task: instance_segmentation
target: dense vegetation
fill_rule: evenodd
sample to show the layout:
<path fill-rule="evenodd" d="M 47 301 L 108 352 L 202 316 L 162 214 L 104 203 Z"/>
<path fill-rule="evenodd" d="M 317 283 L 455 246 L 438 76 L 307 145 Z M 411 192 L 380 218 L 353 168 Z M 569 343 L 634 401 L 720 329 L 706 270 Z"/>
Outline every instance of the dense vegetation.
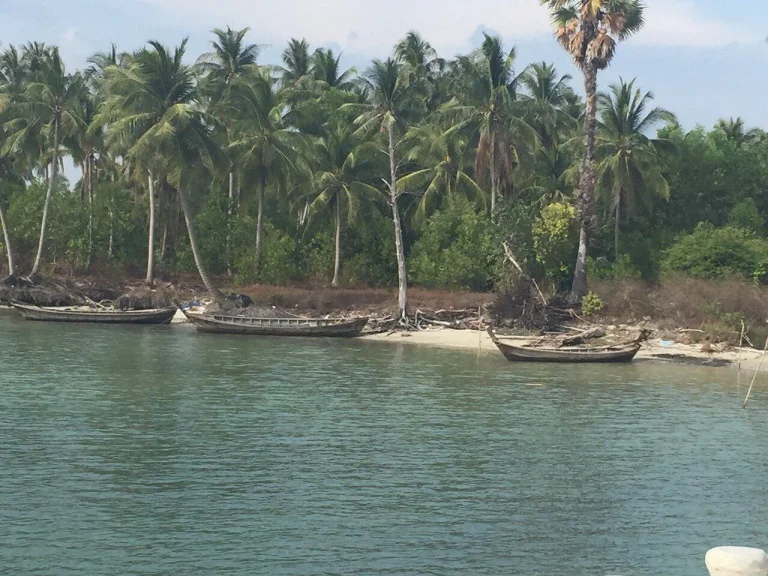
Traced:
<path fill-rule="evenodd" d="M 259 63 L 259 45 L 246 42 L 247 30 L 214 30 L 211 52 L 190 60 L 185 43 L 170 49 L 154 41 L 134 52 L 110 51 L 94 55 L 87 70 L 67 73 L 57 48 L 38 43 L 8 47 L 0 56 L 0 222 L 9 273 L 112 268 L 145 276 L 151 285 L 156 275 L 198 270 L 213 295 L 220 295 L 208 273 L 238 282 L 290 283 L 309 280 L 337 285 L 397 286 L 402 313 L 407 309 L 407 280 L 426 287 L 491 290 L 503 273 L 505 241 L 528 272 L 553 292 L 571 292 L 577 300 L 586 294 L 586 271 L 601 278 L 657 278 L 669 273 L 711 278 L 738 277 L 761 283 L 768 276 L 765 220 L 768 212 L 768 135 L 735 119 L 686 132 L 670 112 L 653 106 L 653 96 L 630 81 L 597 91 L 597 73 L 609 65 L 618 43 L 642 25 L 641 6 L 632 0 L 550 1 L 559 40 L 583 73 L 586 101 L 571 87 L 572 79 L 543 61 L 516 71 L 515 51 L 488 34 L 477 51 L 449 60 L 440 58 L 424 38 L 409 32 L 385 60 L 374 60 L 365 71 L 342 70 L 338 54 L 293 39 L 284 50 L 282 68 Z M 64 157 L 72 158 L 83 176 L 71 184 L 61 176 Z"/>

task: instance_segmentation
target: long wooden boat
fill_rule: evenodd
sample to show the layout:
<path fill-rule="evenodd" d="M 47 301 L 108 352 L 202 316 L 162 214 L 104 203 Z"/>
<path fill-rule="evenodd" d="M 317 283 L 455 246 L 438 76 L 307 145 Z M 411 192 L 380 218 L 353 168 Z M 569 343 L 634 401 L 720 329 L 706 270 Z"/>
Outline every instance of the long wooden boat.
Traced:
<path fill-rule="evenodd" d="M 229 334 L 276 336 L 339 337 L 357 337 L 368 322 L 368 317 L 348 319 L 343 318 L 331 319 L 277 318 L 254 318 L 243 316 L 190 314 L 184 309 L 180 308 L 189 321 L 195 326 L 199 332 Z"/>
<path fill-rule="evenodd" d="M 41 307 L 12 302 L 11 304 L 26 320 L 57 322 L 99 323 L 110 324 L 133 324 L 154 325 L 170 323 L 176 312 L 176 308 L 172 307 L 160 309 L 125 311 L 88 311 L 48 308 Z"/>
<path fill-rule="evenodd" d="M 509 361 L 524 362 L 569 363 L 624 363 L 631 362 L 640 349 L 642 344 L 635 342 L 616 346 L 551 348 L 510 344 L 502 341 L 489 328 L 488 332 L 495 344 Z"/>

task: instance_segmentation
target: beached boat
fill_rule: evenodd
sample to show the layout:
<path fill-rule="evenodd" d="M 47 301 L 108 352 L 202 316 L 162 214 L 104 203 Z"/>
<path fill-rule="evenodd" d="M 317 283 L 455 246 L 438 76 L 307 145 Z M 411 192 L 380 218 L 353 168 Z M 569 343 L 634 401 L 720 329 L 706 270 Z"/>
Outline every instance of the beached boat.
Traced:
<path fill-rule="evenodd" d="M 642 346 L 639 342 L 628 343 L 623 345 L 595 347 L 566 347 L 560 348 L 542 347 L 530 345 L 518 345 L 501 341 L 489 328 L 488 332 L 493 341 L 508 360 L 519 362 L 577 363 L 622 363 L 631 362 Z"/>
<path fill-rule="evenodd" d="M 112 311 L 82 310 L 59 308 L 47 308 L 12 302 L 11 304 L 25 319 L 39 321 L 117 324 L 136 324 L 153 325 L 170 323 L 176 312 L 176 308 L 172 307 L 160 309 L 122 311 L 116 310 Z"/>
<path fill-rule="evenodd" d="M 189 321 L 195 326 L 199 332 L 231 334 L 274 336 L 340 337 L 354 337 L 359 335 L 368 321 L 368 317 L 360 318 L 315 319 L 297 318 L 253 318 L 245 316 L 215 315 L 206 315 L 192 314 L 180 308 Z"/>

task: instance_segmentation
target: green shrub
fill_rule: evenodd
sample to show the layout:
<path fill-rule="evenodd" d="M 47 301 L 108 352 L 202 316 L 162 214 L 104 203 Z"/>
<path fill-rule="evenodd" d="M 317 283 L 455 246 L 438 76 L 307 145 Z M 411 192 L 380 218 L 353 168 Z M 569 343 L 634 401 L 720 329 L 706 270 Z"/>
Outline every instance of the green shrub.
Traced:
<path fill-rule="evenodd" d="M 694 232 L 681 238 L 667 251 L 664 266 L 665 271 L 672 271 L 695 277 L 718 279 L 733 277 L 751 278 L 762 281 L 766 278 L 766 264 L 768 260 L 768 242 L 756 237 L 754 233 L 748 230 L 731 226 L 716 228 L 708 223 L 700 223 Z"/>
<path fill-rule="evenodd" d="M 594 315 L 598 313 L 603 309 L 604 305 L 603 301 L 601 300 L 599 296 L 592 292 L 587 293 L 582 300 L 582 311 L 585 316 L 590 316 Z"/>
<path fill-rule="evenodd" d="M 494 276 L 497 261 L 497 256 L 491 223 L 484 213 L 480 213 L 466 198 L 459 196 L 449 196 L 443 209 L 434 213 L 424 224 L 421 235 L 414 245 L 409 260 L 409 268 L 412 279 L 415 283 L 425 287 L 476 290 L 485 290 Z"/>
<path fill-rule="evenodd" d="M 766 222 L 760 213 L 754 199 L 750 198 L 746 198 L 736 204 L 730 212 L 728 218 L 728 223 L 732 226 L 749 230 L 754 232 L 759 235 L 764 235 Z"/>
<path fill-rule="evenodd" d="M 543 266 L 545 275 L 554 291 L 560 291 L 571 275 L 571 268 L 575 260 L 575 254 L 577 243 L 576 213 L 574 208 L 568 204 L 558 203 L 552 203 L 543 208 L 533 224 L 532 230 L 535 256 L 537 261 Z"/>

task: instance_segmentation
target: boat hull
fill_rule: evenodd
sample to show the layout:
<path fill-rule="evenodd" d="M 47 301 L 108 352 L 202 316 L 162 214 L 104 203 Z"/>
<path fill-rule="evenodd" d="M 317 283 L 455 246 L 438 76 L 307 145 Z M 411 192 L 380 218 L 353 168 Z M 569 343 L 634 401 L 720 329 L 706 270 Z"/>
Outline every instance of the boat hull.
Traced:
<path fill-rule="evenodd" d="M 108 312 L 85 312 L 69 310 L 56 310 L 17 303 L 11 304 L 25 319 L 34 321 L 115 324 L 161 325 L 170 323 L 176 312 L 176 307 L 151 310 Z"/>
<path fill-rule="evenodd" d="M 507 360 L 517 362 L 557 363 L 630 363 L 641 348 L 639 342 L 615 347 L 572 349 L 539 348 L 520 346 L 504 343 L 491 333 L 492 339 Z"/>
<path fill-rule="evenodd" d="M 273 319 L 259 318 L 193 315 L 185 312 L 186 316 L 199 332 L 209 333 L 266 336 L 307 337 L 355 337 L 359 335 L 367 323 L 368 318 L 361 318 L 349 320 L 335 320 L 280 318 Z"/>

